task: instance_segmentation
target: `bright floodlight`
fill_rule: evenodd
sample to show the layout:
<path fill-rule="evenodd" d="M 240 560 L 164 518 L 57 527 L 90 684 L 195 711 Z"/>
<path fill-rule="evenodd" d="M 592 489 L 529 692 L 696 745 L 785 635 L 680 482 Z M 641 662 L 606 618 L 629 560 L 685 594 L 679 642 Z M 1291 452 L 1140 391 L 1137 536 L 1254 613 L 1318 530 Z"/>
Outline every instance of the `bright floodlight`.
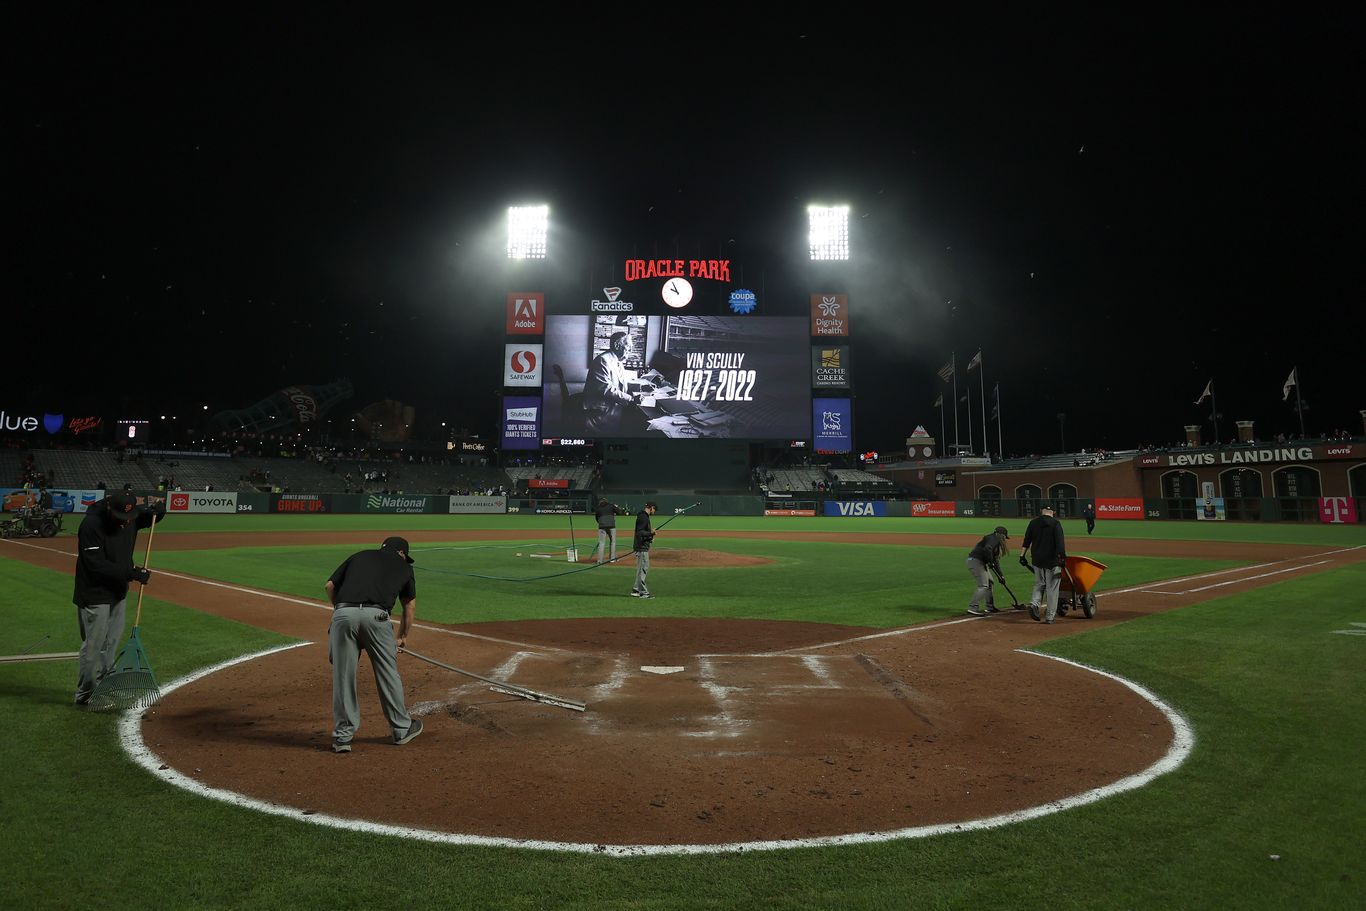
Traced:
<path fill-rule="evenodd" d="M 814 261 L 823 260 L 849 260 L 848 222 L 848 206 L 836 206 L 830 207 L 813 205 L 808 206 L 810 259 Z"/>
<path fill-rule="evenodd" d="M 547 254 L 548 205 L 528 207 L 509 207 L 508 214 L 507 255 L 509 259 L 545 259 Z"/>

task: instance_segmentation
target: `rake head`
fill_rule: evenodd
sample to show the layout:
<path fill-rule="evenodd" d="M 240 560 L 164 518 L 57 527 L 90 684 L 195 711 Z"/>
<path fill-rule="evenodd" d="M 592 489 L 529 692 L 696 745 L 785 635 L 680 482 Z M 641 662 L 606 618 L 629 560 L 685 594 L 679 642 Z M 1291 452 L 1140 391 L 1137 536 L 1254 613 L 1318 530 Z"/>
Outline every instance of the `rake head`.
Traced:
<path fill-rule="evenodd" d="M 114 668 L 97 683 L 91 697 L 91 705 L 103 709 L 141 709 L 150 707 L 160 700 L 161 694 L 146 654 L 141 644 L 138 631 L 135 626 L 128 642 L 118 656 Z"/>

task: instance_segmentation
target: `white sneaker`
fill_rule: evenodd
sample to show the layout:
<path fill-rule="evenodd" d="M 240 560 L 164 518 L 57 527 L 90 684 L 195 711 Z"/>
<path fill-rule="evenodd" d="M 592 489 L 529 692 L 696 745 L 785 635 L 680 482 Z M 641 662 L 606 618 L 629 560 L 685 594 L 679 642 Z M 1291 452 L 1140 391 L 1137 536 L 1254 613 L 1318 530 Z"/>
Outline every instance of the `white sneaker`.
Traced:
<path fill-rule="evenodd" d="M 967 610 L 968 613 L 977 616 L 984 616 L 986 613 L 986 611 L 980 608 L 973 607 L 969 607 Z"/>

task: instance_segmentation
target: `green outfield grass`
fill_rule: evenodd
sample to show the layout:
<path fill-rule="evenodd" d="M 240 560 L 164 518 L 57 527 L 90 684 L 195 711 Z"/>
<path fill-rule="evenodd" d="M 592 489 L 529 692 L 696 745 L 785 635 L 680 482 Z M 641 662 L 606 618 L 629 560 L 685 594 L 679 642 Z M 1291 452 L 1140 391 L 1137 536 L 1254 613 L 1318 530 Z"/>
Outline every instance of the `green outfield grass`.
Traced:
<path fill-rule="evenodd" d="M 164 529 L 189 532 L 349 530 L 400 533 L 406 530 L 456 530 L 520 528 L 551 531 L 568 542 L 571 530 L 570 518 L 563 515 L 280 515 L 260 514 L 226 515 L 199 514 L 170 516 Z M 1098 521 L 1094 535 L 1086 536 L 1084 521 L 1069 518 L 1062 521 L 1068 539 L 1080 554 L 1102 549 L 1107 538 L 1301 544 L 1366 545 L 1366 524 L 1337 526 L 1324 524 L 1145 521 Z M 667 520 L 674 530 L 849 533 L 946 534 L 980 535 L 1003 523 L 1018 539 L 1029 523 L 1024 519 L 964 518 L 891 518 L 706 516 L 688 512 L 676 518 L 662 512 L 653 519 L 657 527 Z M 591 516 L 574 516 L 571 524 L 579 546 L 592 548 L 597 526 Z M 633 516 L 618 516 L 619 536 L 625 536 L 633 526 Z M 74 533 L 81 517 L 68 515 L 64 533 Z"/>
<path fill-rule="evenodd" d="M 1069 636 L 1046 643 L 1047 652 L 1109 670 L 1142 684 L 1184 714 L 1197 736 L 1195 750 L 1184 766 L 1137 791 L 1007 828 L 872 845 L 713 856 L 618 859 L 506 849 L 449 847 L 325 829 L 203 800 L 154 780 L 124 756 L 116 741 L 115 717 L 75 711 L 69 704 L 75 671 L 72 661 L 0 665 L 0 705 L 7 727 L 0 754 L 9 777 L 0 797 L 8 844 L 0 865 L 0 908 L 67 908 L 120 903 L 149 908 L 300 908 L 677 909 L 1132 908 L 1357 909 L 1366 905 L 1361 744 L 1366 742 L 1366 637 L 1336 634 L 1366 620 L 1366 565 L 1307 576 L 1292 575 L 1259 590 L 1102 629 L 1067 624 Z M 775 563 L 752 569 L 654 569 L 656 615 L 760 617 L 888 627 L 961 614 L 969 589 L 963 549 L 717 538 L 684 546 L 767 556 Z M 625 597 L 630 569 L 595 570 L 543 580 L 506 582 L 573 568 L 562 562 L 513 557 L 524 542 L 486 546 L 417 544 L 421 617 L 451 622 L 528 617 L 640 615 L 641 603 Z M 354 545 L 158 552 L 153 568 L 192 573 L 318 599 L 326 576 Z M 69 575 L 18 563 L 0 546 L 6 624 L 0 625 L 0 653 L 72 651 L 79 645 Z M 162 680 L 285 641 L 278 636 L 148 598 L 156 620 L 153 661 Z M 546 546 L 566 544 L 565 517 L 270 517 L 241 519 L 263 528 L 361 528 L 387 534 L 422 527 L 523 527 L 546 530 Z M 985 520 L 706 520 L 689 516 L 690 527 L 928 531 L 976 534 Z M 1219 568 L 1226 563 L 1127 557 L 1110 561 L 1099 590 Z M 1360 529 L 1283 526 L 1263 538 L 1256 526 L 1217 526 L 1223 540 L 1270 540 L 1335 547 L 1362 545 Z M 241 529 L 236 516 L 174 518 L 181 530 Z M 1188 534 L 1208 526 L 1124 523 Z M 1027 593 L 1028 574 L 1006 570 L 1017 595 Z M 329 715 L 327 693 L 320 693 L 319 717 Z"/>

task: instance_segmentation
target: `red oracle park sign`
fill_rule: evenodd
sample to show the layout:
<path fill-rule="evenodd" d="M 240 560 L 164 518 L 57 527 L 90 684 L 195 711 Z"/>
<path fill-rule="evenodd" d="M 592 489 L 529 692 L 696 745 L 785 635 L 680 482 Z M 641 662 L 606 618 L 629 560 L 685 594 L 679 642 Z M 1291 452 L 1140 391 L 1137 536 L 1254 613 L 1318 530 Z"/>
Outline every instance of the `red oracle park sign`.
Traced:
<path fill-rule="evenodd" d="M 544 334 L 545 317 L 544 304 L 544 294 L 537 292 L 524 292 L 520 293 L 508 293 L 507 298 L 506 327 L 507 334 L 529 334 L 540 335 Z"/>
<path fill-rule="evenodd" d="M 565 478 L 554 478 L 550 479 L 532 478 L 528 480 L 528 488 L 533 489 L 567 489 L 569 486 L 569 479 Z"/>

